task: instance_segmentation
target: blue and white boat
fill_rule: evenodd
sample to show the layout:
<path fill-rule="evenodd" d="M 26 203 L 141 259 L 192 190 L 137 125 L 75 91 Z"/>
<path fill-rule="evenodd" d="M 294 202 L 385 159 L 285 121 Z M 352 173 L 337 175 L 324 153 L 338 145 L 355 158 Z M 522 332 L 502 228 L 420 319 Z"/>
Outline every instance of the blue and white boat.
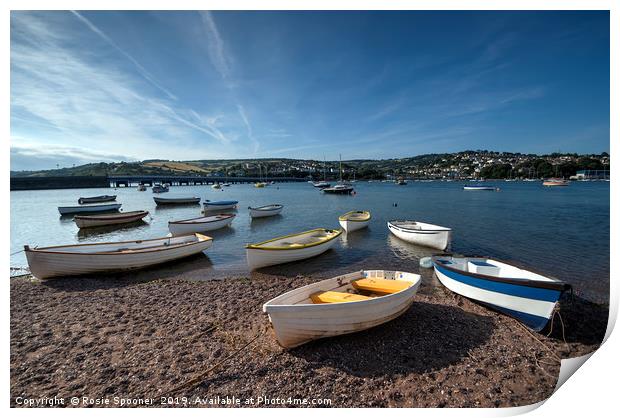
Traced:
<path fill-rule="evenodd" d="M 237 208 L 238 201 L 234 200 L 230 200 L 216 201 L 205 200 L 203 203 L 204 209 L 206 211 L 214 210 L 233 209 Z"/>
<path fill-rule="evenodd" d="M 458 257 L 448 254 L 432 256 L 435 274 L 441 283 L 450 290 L 465 297 L 469 298 L 514 318 L 536 331 L 542 330 L 549 320 L 562 293 L 570 289 L 570 285 L 558 280 L 540 275 L 508 264 L 484 257 Z"/>

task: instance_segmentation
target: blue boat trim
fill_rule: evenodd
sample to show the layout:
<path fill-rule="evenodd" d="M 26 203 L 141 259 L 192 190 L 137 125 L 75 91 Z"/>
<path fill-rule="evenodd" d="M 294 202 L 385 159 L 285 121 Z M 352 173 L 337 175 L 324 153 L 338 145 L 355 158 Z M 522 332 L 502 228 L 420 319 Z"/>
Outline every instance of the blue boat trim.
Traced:
<path fill-rule="evenodd" d="M 478 277 L 470 276 L 469 273 L 464 273 L 457 272 L 453 269 L 448 269 L 436 263 L 434 263 L 436 269 L 446 276 L 459 282 L 478 288 L 494 292 L 525 298 L 556 303 L 561 294 L 561 291 L 537 287 L 528 286 L 525 282 L 523 285 L 494 281 Z"/>

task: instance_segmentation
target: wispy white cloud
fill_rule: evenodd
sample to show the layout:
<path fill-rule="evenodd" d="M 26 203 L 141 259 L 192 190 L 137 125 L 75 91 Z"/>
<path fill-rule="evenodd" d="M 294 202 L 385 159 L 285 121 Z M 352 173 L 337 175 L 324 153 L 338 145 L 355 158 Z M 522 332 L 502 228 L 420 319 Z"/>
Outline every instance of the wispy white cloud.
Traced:
<path fill-rule="evenodd" d="M 235 155 L 234 147 L 212 147 L 213 142 L 230 146 L 239 135 L 234 127 L 222 123 L 230 117 L 223 115 L 202 115 L 178 102 L 146 93 L 139 78 L 130 73 L 123 73 L 114 62 L 97 60 L 97 56 L 65 45 L 74 43 L 80 33 L 67 27 L 62 31 L 54 30 L 55 23 L 36 14 L 19 12 L 12 15 L 11 72 L 11 120 L 12 146 L 21 151 L 11 155 L 16 159 L 33 158 L 44 163 L 45 159 L 89 161 L 103 155 L 120 155 L 114 151 L 122 150 L 123 154 L 140 158 L 215 158 Z M 80 156 L 54 152 L 55 157 L 45 154 L 24 153 L 26 141 L 34 145 L 30 149 L 60 144 L 73 149 L 85 148 Z M 88 159 L 85 155 L 86 148 L 93 153 Z M 236 108 L 231 114 L 238 119 Z"/>
<path fill-rule="evenodd" d="M 260 145 L 258 141 L 256 139 L 253 134 L 252 127 L 246 113 L 244 107 L 238 103 L 237 108 L 238 108 L 239 114 L 245 125 L 247 130 L 247 135 L 249 139 L 250 139 L 254 146 L 254 153 L 258 152 L 258 151 Z"/>
<path fill-rule="evenodd" d="M 211 62 L 215 68 L 224 80 L 229 80 L 231 73 L 230 64 L 230 59 L 226 52 L 223 41 L 218 28 L 214 20 L 211 12 L 207 11 L 200 11 L 199 13 L 202 20 L 208 36 L 207 43 L 208 41 L 208 49 Z"/>
<path fill-rule="evenodd" d="M 101 38 L 125 57 L 134 65 L 140 74 L 154 86 L 166 94 L 170 98 L 177 101 L 177 97 L 164 87 L 131 55 L 123 49 L 118 46 L 108 35 L 101 30 L 85 17 L 76 11 L 71 11 L 71 13 L 77 17 L 84 24 Z"/>

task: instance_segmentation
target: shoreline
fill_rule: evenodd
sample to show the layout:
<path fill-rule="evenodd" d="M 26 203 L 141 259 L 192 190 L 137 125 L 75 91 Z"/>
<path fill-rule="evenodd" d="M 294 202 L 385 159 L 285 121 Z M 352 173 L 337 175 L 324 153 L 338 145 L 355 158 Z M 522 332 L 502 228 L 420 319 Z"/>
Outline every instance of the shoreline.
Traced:
<path fill-rule="evenodd" d="M 286 291 L 315 281 L 320 278 L 283 273 L 277 274 L 256 273 L 251 276 L 227 277 L 206 281 L 137 279 L 129 273 L 76 279 L 57 279 L 41 282 L 24 277 L 10 279 L 11 299 L 11 406 L 17 407 L 16 398 L 69 397 L 155 399 L 153 406 L 162 406 L 160 396 L 195 399 L 265 398 L 331 399 L 331 407 L 501 407 L 526 405 L 546 399 L 554 389 L 559 371 L 558 358 L 581 356 L 596 349 L 605 334 L 608 307 L 577 298 L 563 297 L 561 309 L 567 343 L 562 340 L 562 331 L 557 318 L 550 337 L 545 336 L 549 329 L 534 335 L 512 319 L 489 310 L 434 284 L 427 274 L 411 308 L 395 320 L 363 332 L 318 340 L 285 352 L 274 340 L 267 316 L 261 310 L 262 303 Z M 185 404 L 181 402 L 166 406 L 318 406 L 275 404 Z"/>

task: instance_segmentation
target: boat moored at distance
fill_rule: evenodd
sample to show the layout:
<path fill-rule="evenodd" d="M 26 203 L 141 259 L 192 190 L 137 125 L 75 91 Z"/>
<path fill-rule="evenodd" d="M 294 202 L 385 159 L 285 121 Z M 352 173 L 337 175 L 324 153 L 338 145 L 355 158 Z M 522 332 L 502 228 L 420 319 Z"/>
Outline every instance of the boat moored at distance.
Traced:
<path fill-rule="evenodd" d="M 155 193 L 164 193 L 169 191 L 169 187 L 166 185 L 157 184 L 152 187 L 152 192 Z"/>
<path fill-rule="evenodd" d="M 117 211 L 121 208 L 122 204 L 113 203 L 115 204 L 92 205 L 74 206 L 64 206 L 58 207 L 58 210 L 61 215 L 65 215 L 79 213 L 89 213 L 106 212 Z"/>
<path fill-rule="evenodd" d="M 216 183 L 211 186 L 214 189 L 221 189 L 221 185 L 218 183 Z"/>
<path fill-rule="evenodd" d="M 237 207 L 238 201 L 234 200 L 230 200 L 216 201 L 205 200 L 203 203 L 203 209 L 206 211 L 217 210 L 234 209 Z"/>
<path fill-rule="evenodd" d="M 246 253 L 248 266 L 250 270 L 254 270 L 263 267 L 291 262 L 305 259 L 320 255 L 334 246 L 338 237 L 342 234 L 342 230 L 337 230 L 318 228 L 309 231 L 278 237 L 258 243 L 246 245 Z"/>
<path fill-rule="evenodd" d="M 343 184 L 338 184 L 332 187 L 322 188 L 322 192 L 329 194 L 351 194 L 354 190 L 355 189 L 351 186 L 347 186 Z"/>
<path fill-rule="evenodd" d="M 339 222 L 341 226 L 347 233 L 367 227 L 370 222 L 371 218 L 371 213 L 368 211 L 351 211 L 344 214 L 339 217 Z"/>
<path fill-rule="evenodd" d="M 559 178 L 552 178 L 544 181 L 543 181 L 542 185 L 546 187 L 569 186 L 569 181 Z"/>
<path fill-rule="evenodd" d="M 90 215 L 76 215 L 73 219 L 76 224 L 79 228 L 85 228 L 115 225 L 136 222 L 147 216 L 150 212 L 141 210 L 139 211 L 134 211 L 112 214 Z"/>
<path fill-rule="evenodd" d="M 436 276 L 443 285 L 453 292 L 478 302 L 514 318 L 536 331 L 541 331 L 546 325 L 553 313 L 557 303 L 562 293 L 571 289 L 570 285 L 556 279 L 550 278 L 506 263 L 483 257 L 464 257 L 445 254 L 432 257 L 433 264 Z"/>
<path fill-rule="evenodd" d="M 263 188 L 267 186 L 267 183 L 263 182 L 256 182 L 255 184 L 254 182 L 254 187 L 259 188 Z"/>
<path fill-rule="evenodd" d="M 193 204 L 199 204 L 201 199 L 200 197 L 192 196 L 180 196 L 176 197 L 152 197 L 157 205 L 172 205 Z"/>
<path fill-rule="evenodd" d="M 138 269 L 175 260 L 197 254 L 212 246 L 212 238 L 199 234 L 191 234 L 177 237 L 168 237 L 144 240 L 68 245 L 36 248 L 32 248 L 26 245 L 24 249 L 30 270 L 35 277 L 42 279 L 106 272 Z"/>
<path fill-rule="evenodd" d="M 257 218 L 273 216 L 280 214 L 284 206 L 280 204 L 272 204 L 264 206 L 256 207 L 248 207 L 249 213 L 251 218 Z"/>
<path fill-rule="evenodd" d="M 421 222 L 405 220 L 392 220 L 387 223 L 389 231 L 397 237 L 412 244 L 438 249 L 443 251 L 448 247 L 451 237 L 451 229 L 449 228 Z"/>
<path fill-rule="evenodd" d="M 78 204 L 82 205 L 83 204 L 97 203 L 115 201 L 117 196 L 115 195 L 100 195 L 102 196 L 86 197 L 80 197 L 78 200 Z"/>
<path fill-rule="evenodd" d="M 137 190 L 140 191 L 146 191 L 146 186 L 143 184 L 141 184 L 139 185 Z"/>
<path fill-rule="evenodd" d="M 463 186 L 463 190 L 470 191 L 497 191 L 501 190 L 499 188 L 494 186 L 474 185 L 465 185 L 467 186 Z"/>
<path fill-rule="evenodd" d="M 235 214 L 216 214 L 218 215 L 207 216 L 168 222 L 168 227 L 173 236 L 181 235 L 191 233 L 211 231 L 219 229 L 230 225 L 236 216 Z"/>
<path fill-rule="evenodd" d="M 421 281 L 420 275 L 406 272 L 375 270 L 355 272 L 335 277 L 298 288 L 283 294 L 263 304 L 263 311 L 268 314 L 277 342 L 284 348 L 293 348 L 316 339 L 330 337 L 362 331 L 382 324 L 396 318 L 405 312 L 413 302 Z"/>
<path fill-rule="evenodd" d="M 330 183 L 329 183 L 325 181 L 318 181 L 320 182 L 316 182 L 312 183 L 313 186 L 321 189 L 326 188 L 331 186 Z"/>

